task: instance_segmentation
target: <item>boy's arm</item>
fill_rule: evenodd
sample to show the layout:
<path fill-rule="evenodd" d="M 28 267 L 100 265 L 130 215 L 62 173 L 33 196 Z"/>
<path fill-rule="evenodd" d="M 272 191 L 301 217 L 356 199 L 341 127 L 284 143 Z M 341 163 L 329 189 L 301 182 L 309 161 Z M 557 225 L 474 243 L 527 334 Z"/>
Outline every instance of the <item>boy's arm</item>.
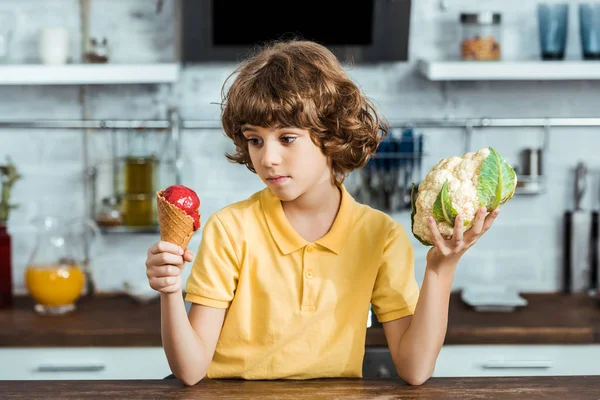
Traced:
<path fill-rule="evenodd" d="M 448 316 L 448 309 L 453 271 L 446 270 L 439 274 L 427 268 L 416 308 L 413 316 L 398 319 L 382 324 L 391 354 L 399 376 L 411 385 L 420 385 L 430 378 L 433 373 L 438 355 L 444 342 L 447 328 Z"/>
<path fill-rule="evenodd" d="M 196 304 L 192 304 L 189 314 L 186 314 L 185 305 L 181 290 L 179 292 L 167 294 L 161 293 L 161 330 L 163 346 L 170 368 L 174 375 L 186 385 L 194 385 L 204 378 L 213 357 L 224 320 L 225 310 Z"/>
<path fill-rule="evenodd" d="M 447 329 L 449 301 L 453 278 L 456 267 L 460 259 L 468 249 L 474 245 L 484 233 L 488 231 L 499 213 L 499 208 L 486 215 L 487 209 L 483 206 L 477 213 L 470 229 L 463 235 L 463 219 L 461 215 L 456 218 L 452 239 L 447 240 L 442 237 L 433 218 L 429 218 L 428 223 L 434 239 L 434 245 L 427 253 L 427 263 L 424 279 L 414 314 L 411 319 L 391 321 L 383 324 L 386 337 L 398 374 L 410 384 L 420 385 L 432 376 L 438 356 L 444 341 Z"/>

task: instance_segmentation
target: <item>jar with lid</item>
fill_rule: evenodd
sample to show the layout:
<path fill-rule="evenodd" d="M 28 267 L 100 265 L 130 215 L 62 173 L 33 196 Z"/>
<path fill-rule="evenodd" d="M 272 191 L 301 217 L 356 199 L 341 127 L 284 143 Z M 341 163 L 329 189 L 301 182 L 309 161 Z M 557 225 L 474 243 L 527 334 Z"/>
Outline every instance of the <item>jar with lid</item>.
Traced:
<path fill-rule="evenodd" d="M 461 59 L 469 61 L 496 61 L 501 59 L 502 35 L 501 14 L 493 12 L 485 11 L 486 12 L 468 13 L 461 13 L 460 17 L 461 25 Z"/>

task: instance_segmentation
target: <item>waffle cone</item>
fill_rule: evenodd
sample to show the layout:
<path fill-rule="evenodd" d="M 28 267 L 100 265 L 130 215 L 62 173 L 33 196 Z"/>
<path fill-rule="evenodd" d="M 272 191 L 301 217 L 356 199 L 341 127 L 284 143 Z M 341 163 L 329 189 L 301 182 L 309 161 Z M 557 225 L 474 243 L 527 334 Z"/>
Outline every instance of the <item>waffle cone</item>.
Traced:
<path fill-rule="evenodd" d="M 157 206 L 158 218 L 161 240 L 179 245 L 185 250 L 187 247 L 194 233 L 193 222 L 193 218 L 169 202 L 162 196 L 163 190 L 157 191 Z"/>

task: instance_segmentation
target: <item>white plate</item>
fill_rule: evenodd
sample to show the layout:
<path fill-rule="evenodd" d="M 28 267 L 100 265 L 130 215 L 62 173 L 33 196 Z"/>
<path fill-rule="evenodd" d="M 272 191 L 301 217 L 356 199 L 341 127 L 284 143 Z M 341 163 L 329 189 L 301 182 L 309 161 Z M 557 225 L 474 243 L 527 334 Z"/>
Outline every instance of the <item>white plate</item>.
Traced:
<path fill-rule="evenodd" d="M 526 306 L 528 303 L 526 299 L 520 296 L 516 290 L 503 286 L 495 286 L 480 285 L 465 287 L 461 293 L 461 299 L 467 304 L 479 311 L 511 311 L 518 307 Z"/>

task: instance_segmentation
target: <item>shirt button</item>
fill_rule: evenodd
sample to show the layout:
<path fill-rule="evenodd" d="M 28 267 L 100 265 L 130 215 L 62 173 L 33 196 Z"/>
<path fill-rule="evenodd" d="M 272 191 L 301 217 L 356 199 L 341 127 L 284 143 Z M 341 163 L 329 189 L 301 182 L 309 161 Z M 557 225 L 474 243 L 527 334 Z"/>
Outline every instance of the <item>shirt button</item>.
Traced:
<path fill-rule="evenodd" d="M 310 270 L 305 273 L 305 277 L 308 279 L 312 279 L 313 275 L 313 272 Z"/>
<path fill-rule="evenodd" d="M 306 249 L 308 253 L 312 253 L 315 249 L 314 245 L 308 245 Z"/>

